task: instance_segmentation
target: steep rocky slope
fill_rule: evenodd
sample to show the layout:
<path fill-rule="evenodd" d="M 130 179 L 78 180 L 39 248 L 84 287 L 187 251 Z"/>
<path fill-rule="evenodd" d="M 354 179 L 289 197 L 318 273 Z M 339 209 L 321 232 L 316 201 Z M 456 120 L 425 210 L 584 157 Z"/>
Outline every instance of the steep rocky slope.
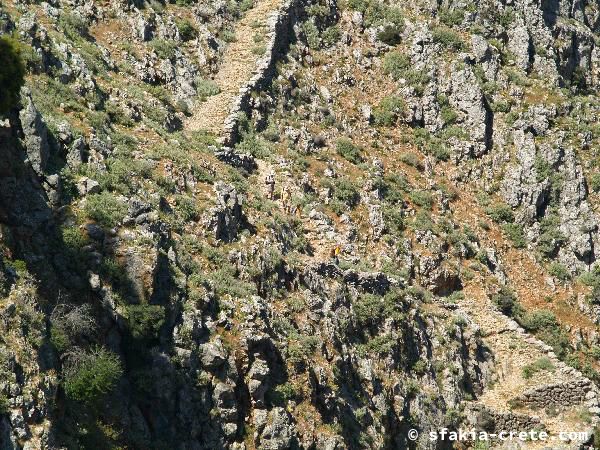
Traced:
<path fill-rule="evenodd" d="M 428 448 L 586 448 L 597 441 L 600 273 L 597 268 L 599 165 L 597 152 L 598 4 L 575 2 L 400 2 L 369 0 L 118 1 L 54 0 L 47 2 L 5 1 L 0 4 L 0 37 L 19 51 L 28 72 L 18 101 L 1 122 L 0 211 L 2 256 L 0 270 L 0 449 Z M 442 429 L 547 430 L 553 442 L 430 442 L 427 432 Z M 559 431 L 586 432 L 563 442 L 557 439 Z"/>

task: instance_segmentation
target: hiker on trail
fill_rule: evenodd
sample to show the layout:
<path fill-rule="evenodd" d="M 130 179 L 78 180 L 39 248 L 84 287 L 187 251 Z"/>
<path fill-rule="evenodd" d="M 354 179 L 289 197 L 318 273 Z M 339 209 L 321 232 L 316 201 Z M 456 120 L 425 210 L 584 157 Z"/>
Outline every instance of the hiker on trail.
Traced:
<path fill-rule="evenodd" d="M 266 175 L 265 180 L 265 184 L 267 188 L 267 196 L 269 200 L 273 200 L 274 196 L 275 182 L 275 174 L 273 170 L 272 170 Z"/>
<path fill-rule="evenodd" d="M 341 247 L 339 244 L 337 245 L 331 249 L 330 256 L 331 259 L 333 264 L 338 265 L 339 263 L 339 256 L 341 252 Z"/>
<path fill-rule="evenodd" d="M 285 213 L 290 213 L 291 209 L 291 191 L 289 187 L 290 186 L 285 185 L 282 190 L 281 199 L 283 208 Z"/>

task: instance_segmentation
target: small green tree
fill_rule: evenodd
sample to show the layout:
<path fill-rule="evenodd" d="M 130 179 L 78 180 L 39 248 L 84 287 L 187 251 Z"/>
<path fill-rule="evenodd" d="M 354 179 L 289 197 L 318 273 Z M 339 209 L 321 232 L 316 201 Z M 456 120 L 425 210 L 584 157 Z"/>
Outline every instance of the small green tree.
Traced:
<path fill-rule="evenodd" d="M 25 68 L 21 56 L 19 45 L 17 41 L 7 36 L 2 36 L 0 39 L 0 61 L 2 61 L 0 68 L 0 115 L 4 115 L 18 103 L 19 99 L 20 89 L 24 82 Z"/>
<path fill-rule="evenodd" d="M 159 305 L 139 304 L 137 305 L 129 305 L 127 308 L 127 316 L 130 332 L 135 339 L 151 339 L 157 337 L 160 329 L 164 323 L 165 315 L 164 307 Z"/>
<path fill-rule="evenodd" d="M 123 373 L 123 369 L 119 357 L 115 354 L 101 347 L 97 347 L 90 351 L 73 353 L 68 359 L 65 367 L 63 384 L 65 392 L 68 398 L 90 405 L 94 404 L 107 394 L 113 390 Z"/>

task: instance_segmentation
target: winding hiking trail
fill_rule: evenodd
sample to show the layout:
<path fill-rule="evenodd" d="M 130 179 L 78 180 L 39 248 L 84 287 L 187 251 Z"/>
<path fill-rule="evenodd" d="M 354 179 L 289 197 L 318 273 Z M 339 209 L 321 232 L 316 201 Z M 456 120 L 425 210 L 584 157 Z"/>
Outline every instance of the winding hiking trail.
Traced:
<path fill-rule="evenodd" d="M 219 136 L 223 130 L 224 122 L 230 113 L 233 102 L 242 87 L 249 81 L 257 67 L 257 61 L 261 55 L 256 53 L 252 50 L 261 46 L 262 42 L 255 41 L 255 36 L 260 36 L 264 39 L 269 30 L 267 30 L 267 19 L 282 5 L 282 0 L 258 0 L 253 8 L 247 11 L 244 16 L 236 25 L 234 30 L 235 36 L 235 41 L 230 43 L 225 50 L 220 68 L 213 81 L 220 87 L 220 93 L 210 97 L 205 101 L 197 106 L 187 124 L 187 129 L 191 131 L 205 130 Z"/>
<path fill-rule="evenodd" d="M 517 414 L 537 418 L 551 437 L 550 441 L 520 442 L 522 448 L 533 449 L 573 450 L 580 448 L 584 440 L 561 441 L 558 437 L 560 432 L 570 431 L 587 432 L 591 433 L 592 423 L 586 424 L 582 417 L 587 416 L 588 407 L 597 405 L 597 397 L 592 387 L 583 401 L 575 401 L 571 404 L 562 404 L 555 410 L 515 404 L 524 393 L 544 389 L 549 385 L 558 385 L 567 392 L 571 392 L 573 382 L 589 382 L 581 373 L 560 361 L 548 347 L 518 327 L 514 322 L 495 309 L 491 301 L 477 282 L 468 284 L 465 288 L 465 299 L 459 302 L 461 309 L 480 327 L 484 340 L 494 355 L 495 369 L 498 374 L 498 382 L 487 387 L 475 403 L 482 405 L 489 411 L 501 414 Z M 524 378 L 523 367 L 536 361 L 543 356 L 550 360 L 554 368 L 537 372 L 530 378 Z M 498 441 L 492 448 L 515 448 L 515 441 L 498 445 Z"/>

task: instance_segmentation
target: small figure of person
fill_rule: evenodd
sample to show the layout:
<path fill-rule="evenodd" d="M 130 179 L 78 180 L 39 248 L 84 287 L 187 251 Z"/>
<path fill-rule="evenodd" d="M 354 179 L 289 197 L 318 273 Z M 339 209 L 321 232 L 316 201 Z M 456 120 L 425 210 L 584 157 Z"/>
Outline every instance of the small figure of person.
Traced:
<path fill-rule="evenodd" d="M 339 244 L 337 245 L 331 249 L 330 255 L 332 263 L 336 265 L 339 265 L 339 256 L 341 252 L 341 248 Z"/>
<path fill-rule="evenodd" d="M 282 189 L 281 198 L 283 208 L 285 213 L 289 214 L 291 210 L 291 192 L 289 186 L 285 185 Z"/>
<path fill-rule="evenodd" d="M 267 196 L 269 200 L 273 200 L 274 196 L 275 184 L 275 174 L 273 170 L 272 170 L 266 175 L 265 179 L 265 183 L 267 190 Z"/>

